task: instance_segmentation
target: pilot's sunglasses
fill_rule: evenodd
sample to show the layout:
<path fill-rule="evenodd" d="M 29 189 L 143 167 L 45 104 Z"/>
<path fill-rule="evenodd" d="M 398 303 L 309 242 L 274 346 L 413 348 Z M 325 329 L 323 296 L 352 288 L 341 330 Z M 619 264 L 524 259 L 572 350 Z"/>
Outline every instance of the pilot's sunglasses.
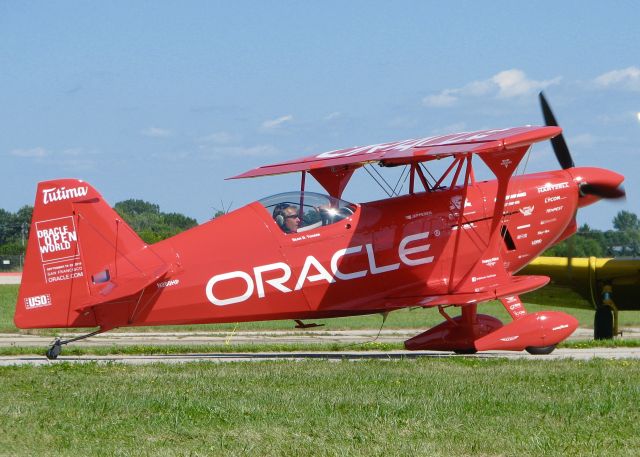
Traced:
<path fill-rule="evenodd" d="M 292 219 L 290 218 L 296 219 L 294 218 L 299 218 L 299 215 L 297 214 L 291 214 L 293 215 L 288 215 L 284 217 L 287 219 Z"/>

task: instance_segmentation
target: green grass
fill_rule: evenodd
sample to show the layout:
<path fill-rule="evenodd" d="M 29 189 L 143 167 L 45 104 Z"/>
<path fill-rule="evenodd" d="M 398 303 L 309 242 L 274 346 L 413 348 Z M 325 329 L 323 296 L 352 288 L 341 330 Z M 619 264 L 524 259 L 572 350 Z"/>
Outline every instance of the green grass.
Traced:
<path fill-rule="evenodd" d="M 524 301 L 544 303 L 548 305 L 527 304 L 527 309 L 531 312 L 554 309 L 558 309 L 575 316 L 583 328 L 592 328 L 594 313 L 592 309 L 587 309 L 589 305 L 576 294 L 564 289 L 548 286 L 542 290 L 522 296 Z M 136 327 L 134 331 L 159 331 L 163 332 L 182 331 L 199 331 L 204 332 L 233 331 L 293 330 L 295 324 L 291 321 L 264 321 L 243 323 L 150 327 Z M 426 329 L 443 321 L 436 309 L 405 309 L 390 313 L 385 324 L 384 329 L 408 328 Z M 358 329 L 378 329 L 382 323 L 382 315 L 370 315 L 331 319 L 318 319 L 312 321 L 325 324 L 322 329 L 331 330 Z M 13 325 L 13 314 L 18 291 L 18 285 L 0 285 L 0 333 L 12 333 L 20 331 Z M 479 305 L 478 312 L 495 316 L 504 321 L 511 320 L 504 308 L 498 301 Z M 640 326 L 640 311 L 620 312 L 620 327 L 631 327 Z M 44 330 L 29 330 L 28 333 L 33 333 L 49 335 L 67 332 L 69 330 L 42 329 Z M 453 317 L 459 314 L 459 308 L 448 308 Z M 571 308 L 560 308 L 560 304 L 567 304 Z M 580 304 L 586 308 L 574 308 Z M 132 331 L 125 328 L 120 331 Z"/>
<path fill-rule="evenodd" d="M 640 421 L 640 361 L 559 361 L 533 362 L 459 358 L 414 360 L 345 362 L 309 361 L 292 363 L 278 362 L 129 366 L 114 364 L 56 365 L 44 367 L 0 367 L 0 454 L 13 456 L 144 455 L 371 456 L 421 455 L 440 456 L 477 455 L 491 456 L 594 455 L 636 456 L 640 447 L 637 425 Z"/>
<path fill-rule="evenodd" d="M 346 343 L 258 343 L 194 345 L 127 345 L 93 346 L 72 345 L 63 347 L 62 352 L 63 356 L 94 355 L 102 356 L 111 355 L 155 355 L 178 354 L 213 354 L 273 352 L 311 352 L 316 351 L 327 352 L 350 351 L 388 351 L 405 349 L 402 343 L 387 343 L 371 342 L 354 344 Z M 0 356 L 27 355 L 43 355 L 46 350 L 45 346 L 6 346 L 0 348 Z"/>

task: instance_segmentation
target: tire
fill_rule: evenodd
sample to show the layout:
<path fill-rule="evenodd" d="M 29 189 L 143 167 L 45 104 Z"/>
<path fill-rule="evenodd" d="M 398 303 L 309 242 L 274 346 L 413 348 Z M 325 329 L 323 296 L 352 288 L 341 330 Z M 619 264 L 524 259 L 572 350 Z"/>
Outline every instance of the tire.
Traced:
<path fill-rule="evenodd" d="M 51 360 L 55 360 L 61 352 L 61 345 L 56 344 L 51 347 L 46 351 L 46 355 L 47 359 Z"/>
<path fill-rule="evenodd" d="M 477 349 L 473 348 L 466 348 L 464 349 L 456 349 L 452 351 L 456 354 L 463 355 L 470 355 L 474 354 L 478 352 Z"/>
<path fill-rule="evenodd" d="M 530 346 L 525 348 L 525 349 L 529 354 L 536 355 L 546 355 L 550 354 L 555 350 L 556 346 L 557 345 L 551 345 L 547 346 L 539 347 Z"/>
<path fill-rule="evenodd" d="M 612 339 L 614 335 L 613 326 L 613 314 L 612 309 L 606 306 L 603 306 L 596 309 L 594 320 L 594 340 Z"/>

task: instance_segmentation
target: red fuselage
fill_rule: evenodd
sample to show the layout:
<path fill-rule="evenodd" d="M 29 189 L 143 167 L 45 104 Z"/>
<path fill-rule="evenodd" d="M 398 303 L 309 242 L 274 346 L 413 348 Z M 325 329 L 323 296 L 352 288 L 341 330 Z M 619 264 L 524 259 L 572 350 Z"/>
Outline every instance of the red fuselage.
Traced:
<path fill-rule="evenodd" d="M 130 325 L 205 323 L 339 316 L 387 311 L 386 298 L 390 296 L 435 295 L 448 293 L 474 265 L 489 239 L 496 189 L 495 180 L 469 185 L 463 202 L 464 188 L 444 189 L 361 204 L 352 216 L 335 224 L 296 234 L 285 234 L 261 204 L 253 203 L 153 246 L 153 250 L 168 262 L 179 261 L 171 275 L 156 286 L 161 290 L 152 306 Z M 575 232 L 574 216 L 578 207 L 579 195 L 575 178 L 598 169 L 576 168 L 570 171 L 555 171 L 515 177 L 510 181 L 503 222 L 504 230 L 503 262 L 508 273 L 517 271 L 555 242 Z M 478 285 L 491 278 L 478 277 Z M 499 259 L 485 259 L 489 264 Z"/>

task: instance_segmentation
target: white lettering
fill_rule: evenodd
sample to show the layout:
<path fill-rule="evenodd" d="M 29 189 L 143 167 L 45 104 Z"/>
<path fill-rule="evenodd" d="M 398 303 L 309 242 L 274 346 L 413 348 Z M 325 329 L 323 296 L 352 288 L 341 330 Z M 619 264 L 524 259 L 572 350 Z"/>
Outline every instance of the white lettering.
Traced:
<path fill-rule="evenodd" d="M 242 271 L 235 271 L 226 273 L 214 276 L 208 281 L 205 289 L 208 300 L 215 305 L 220 306 L 224 306 L 244 301 L 250 297 L 253 292 L 254 288 L 253 280 L 250 275 Z M 213 290 L 214 285 L 218 282 L 228 280 L 234 278 L 239 278 L 246 282 L 247 287 L 245 292 L 241 295 L 235 297 L 224 299 L 219 299 L 214 295 Z"/>
<path fill-rule="evenodd" d="M 415 266 L 433 262 L 434 258 L 433 256 L 419 258 L 413 260 L 408 258 L 407 255 L 428 251 L 430 248 L 430 244 L 424 244 L 411 248 L 407 248 L 407 246 L 410 242 L 428 238 L 429 232 L 425 232 L 405 237 L 401 242 L 399 246 L 399 256 L 402 262 L 409 266 Z"/>
<path fill-rule="evenodd" d="M 304 264 L 299 278 L 294 290 L 300 290 L 305 280 L 309 280 L 310 282 L 314 282 L 319 281 L 324 279 L 329 283 L 335 282 L 334 278 L 331 275 L 320 263 L 316 258 L 310 255 L 306 259 Z M 308 276 L 309 271 L 311 266 L 315 267 L 319 274 Z"/>
<path fill-rule="evenodd" d="M 477 281 L 482 281 L 488 279 L 494 278 L 498 275 L 494 274 L 490 274 L 490 275 L 481 276 L 477 277 L 474 276 L 470 279 L 472 279 L 472 283 L 479 282 Z"/>
<path fill-rule="evenodd" d="M 569 188 L 569 183 L 567 182 L 564 182 L 560 183 L 556 183 L 558 184 L 551 183 L 547 183 L 541 187 L 537 187 L 538 194 L 539 193 L 544 193 L 552 191 L 557 190 L 568 188 Z"/>
<path fill-rule="evenodd" d="M 497 257 L 493 257 L 488 259 L 483 259 L 482 258 L 481 263 L 490 267 L 494 267 L 498 261 L 500 259 Z"/>
<path fill-rule="evenodd" d="M 524 197 L 528 194 L 525 192 L 521 192 L 519 193 L 508 195 L 505 197 L 505 201 L 506 200 L 514 199 Z M 494 200 L 495 202 L 495 197 Z"/>
<path fill-rule="evenodd" d="M 59 188 L 55 187 L 48 189 L 43 189 L 43 204 L 46 205 L 50 203 L 75 198 L 86 196 L 88 192 L 88 187 L 78 187 L 67 189 L 64 187 Z"/>
<path fill-rule="evenodd" d="M 363 246 L 356 246 L 343 249 L 339 250 L 332 256 L 331 263 L 331 270 L 335 277 L 342 280 L 347 280 L 354 279 L 366 276 L 368 270 L 363 270 L 350 273 L 344 273 L 338 270 L 338 263 L 339 259 L 346 255 L 357 253 L 361 252 Z"/>
<path fill-rule="evenodd" d="M 169 280 L 157 283 L 157 287 L 160 288 L 164 288 L 172 286 L 179 284 L 179 279 L 172 279 L 174 280 Z"/>
<path fill-rule="evenodd" d="M 257 267 L 254 268 L 254 273 L 256 282 L 258 297 L 262 299 L 265 295 L 264 284 L 262 274 L 268 271 L 278 270 L 278 269 L 283 271 L 283 275 L 281 277 L 264 280 L 268 284 L 280 291 L 286 293 L 292 290 L 283 285 L 287 281 L 290 279 L 292 273 L 289 265 L 281 262 Z"/>
<path fill-rule="evenodd" d="M 396 263 L 384 266 L 378 267 L 375 262 L 373 247 L 371 244 L 366 244 L 365 246 L 367 253 L 369 263 L 369 267 L 372 274 L 378 274 L 398 269 L 400 267 L 400 263 Z"/>
<path fill-rule="evenodd" d="M 375 252 L 372 244 L 365 245 L 369 270 L 365 269 L 352 272 L 344 272 L 339 269 L 340 260 L 345 256 L 357 254 L 362 252 L 362 245 L 350 247 L 338 250 L 331 257 L 330 264 L 331 274 L 312 254 L 306 257 L 297 282 L 293 290 L 284 285 L 292 277 L 292 269 L 288 264 L 281 262 L 259 266 L 253 268 L 253 277 L 244 271 L 235 271 L 213 276 L 206 284 L 205 291 L 207 299 L 214 305 L 223 306 L 246 301 L 256 290 L 258 298 L 264 298 L 266 294 L 264 282 L 282 293 L 288 293 L 302 289 L 306 281 L 312 282 L 323 281 L 334 283 L 336 279 L 347 280 L 357 279 L 365 276 L 370 273 L 374 275 L 399 269 L 402 263 L 411 267 L 430 263 L 434 261 L 434 256 L 423 256 L 415 258 L 416 254 L 424 253 L 430 250 L 430 244 L 424 243 L 409 247 L 410 243 L 428 239 L 429 231 L 407 236 L 400 241 L 397 254 L 401 262 L 378 266 L 375 257 Z M 240 288 L 243 292 L 235 296 L 220 298 L 222 292 L 214 293 L 214 286 L 218 283 L 230 280 L 239 280 L 244 281 L 246 288 Z M 265 273 L 280 270 L 281 274 L 265 279 Z M 165 287 L 178 280 L 172 280 L 164 283 L 157 283 L 158 287 Z M 317 274 L 310 274 L 312 266 L 316 270 Z"/>
<path fill-rule="evenodd" d="M 561 211 L 564 207 L 563 205 L 555 207 L 547 209 L 546 208 L 546 213 L 552 213 Z"/>
<path fill-rule="evenodd" d="M 28 309 L 38 308 L 52 305 L 51 297 L 49 293 L 36 296 L 28 297 L 24 298 L 25 308 Z"/>

